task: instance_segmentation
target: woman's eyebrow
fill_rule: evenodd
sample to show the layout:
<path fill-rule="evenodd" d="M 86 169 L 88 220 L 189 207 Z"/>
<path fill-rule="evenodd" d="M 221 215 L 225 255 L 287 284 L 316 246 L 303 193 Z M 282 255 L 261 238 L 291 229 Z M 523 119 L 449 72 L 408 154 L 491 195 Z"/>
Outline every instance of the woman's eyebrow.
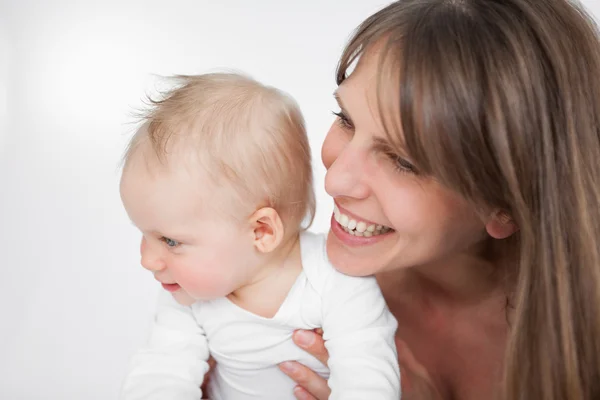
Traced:
<path fill-rule="evenodd" d="M 378 147 L 378 148 L 387 149 L 392 149 L 392 147 L 389 141 L 386 139 L 379 137 L 374 137 L 373 140 L 374 145 Z"/>
<path fill-rule="evenodd" d="M 337 89 L 333 92 L 333 96 L 336 101 L 340 107 L 340 108 L 344 108 L 343 105 L 343 103 Z"/>
<path fill-rule="evenodd" d="M 338 104 L 338 105 L 346 118 L 348 119 L 348 121 L 352 123 L 352 119 L 349 114 L 346 108 L 345 108 L 341 98 L 337 90 L 333 93 L 334 98 Z"/>
<path fill-rule="evenodd" d="M 374 137 L 372 140 L 373 145 L 372 145 L 375 150 L 385 153 L 395 153 L 397 152 L 388 140 L 384 138 L 378 137 Z"/>
<path fill-rule="evenodd" d="M 380 151 L 387 153 L 392 153 L 401 156 L 410 160 L 411 158 L 406 150 L 404 145 L 393 145 L 388 139 L 379 137 L 373 137 L 373 148 Z"/>

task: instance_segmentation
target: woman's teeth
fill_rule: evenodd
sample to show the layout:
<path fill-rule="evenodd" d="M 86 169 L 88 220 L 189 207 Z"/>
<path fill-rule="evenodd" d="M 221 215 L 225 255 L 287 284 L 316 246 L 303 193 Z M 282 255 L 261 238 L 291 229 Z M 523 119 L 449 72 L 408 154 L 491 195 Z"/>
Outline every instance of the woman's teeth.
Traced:
<path fill-rule="evenodd" d="M 384 225 L 369 224 L 366 222 L 353 219 L 346 215 L 340 212 L 339 208 L 334 204 L 334 218 L 342 227 L 346 232 L 352 235 L 362 237 L 370 237 L 375 236 L 389 232 L 392 229 Z"/>

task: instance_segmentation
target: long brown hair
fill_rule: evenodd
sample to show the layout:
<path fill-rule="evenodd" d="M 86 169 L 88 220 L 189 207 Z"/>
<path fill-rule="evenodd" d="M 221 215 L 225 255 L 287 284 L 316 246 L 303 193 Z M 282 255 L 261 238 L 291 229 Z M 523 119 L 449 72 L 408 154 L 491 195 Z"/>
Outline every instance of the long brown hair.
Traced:
<path fill-rule="evenodd" d="M 562 0 L 403 0 L 390 5 L 370 17 L 359 27 L 342 56 L 337 73 L 338 85 L 346 78 L 353 63 L 370 49 L 377 48 L 380 62 L 379 101 L 387 133 L 396 144 L 405 148 L 422 173 L 434 177 L 476 204 L 507 210 L 520 229 L 508 252 L 516 261 L 514 286 L 510 290 L 511 301 L 515 306 L 505 358 L 502 389 L 498 398 L 531 400 L 600 399 L 600 39 L 593 20 L 580 5 Z"/>

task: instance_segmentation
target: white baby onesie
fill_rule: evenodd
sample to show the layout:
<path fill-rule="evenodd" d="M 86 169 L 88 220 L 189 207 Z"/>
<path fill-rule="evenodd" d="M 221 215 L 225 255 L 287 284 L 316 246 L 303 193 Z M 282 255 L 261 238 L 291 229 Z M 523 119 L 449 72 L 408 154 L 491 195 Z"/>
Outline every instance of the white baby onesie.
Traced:
<path fill-rule="evenodd" d="M 394 337 L 397 326 L 396 320 L 388 310 L 378 285 L 374 277 L 351 277 L 336 271 L 327 259 L 324 235 L 306 232 L 301 234 L 300 243 L 303 269 L 275 316 L 271 318 L 260 317 L 239 307 L 226 298 L 198 302 L 188 307 L 180 305 L 165 291 L 161 296 L 148 345 L 133 357 L 130 370 L 122 389 L 121 400 L 198 400 L 202 398 L 200 386 L 207 371 L 209 353 L 216 360 L 217 366 L 211 374 L 210 389 L 208 396 L 211 400 L 293 400 L 295 383 L 278 369 L 277 365 L 283 361 L 297 360 L 327 378 L 332 391 L 331 400 L 369 399 L 396 400 L 400 399 L 400 379 Z M 323 327 L 325 343 L 330 355 L 327 368 L 292 342 L 292 333 L 298 329 L 312 329 Z"/>

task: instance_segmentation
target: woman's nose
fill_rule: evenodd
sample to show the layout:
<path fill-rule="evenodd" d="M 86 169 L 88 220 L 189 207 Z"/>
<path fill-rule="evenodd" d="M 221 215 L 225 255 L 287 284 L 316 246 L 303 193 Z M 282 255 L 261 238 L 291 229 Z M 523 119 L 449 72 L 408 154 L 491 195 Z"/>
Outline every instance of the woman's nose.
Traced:
<path fill-rule="evenodd" d="M 161 253 L 160 249 L 156 249 L 155 246 L 149 246 L 145 238 L 142 238 L 140 247 L 141 259 L 141 265 L 146 269 L 152 272 L 157 272 L 165 268 L 165 264 L 161 257 Z"/>
<path fill-rule="evenodd" d="M 368 161 L 368 155 L 367 150 L 349 143 L 340 151 L 335 159 L 330 165 L 327 171 L 325 179 L 325 188 L 327 193 L 332 197 L 348 197 L 356 199 L 363 199 L 367 198 L 370 192 L 366 175 L 365 177 L 366 164 Z"/>

